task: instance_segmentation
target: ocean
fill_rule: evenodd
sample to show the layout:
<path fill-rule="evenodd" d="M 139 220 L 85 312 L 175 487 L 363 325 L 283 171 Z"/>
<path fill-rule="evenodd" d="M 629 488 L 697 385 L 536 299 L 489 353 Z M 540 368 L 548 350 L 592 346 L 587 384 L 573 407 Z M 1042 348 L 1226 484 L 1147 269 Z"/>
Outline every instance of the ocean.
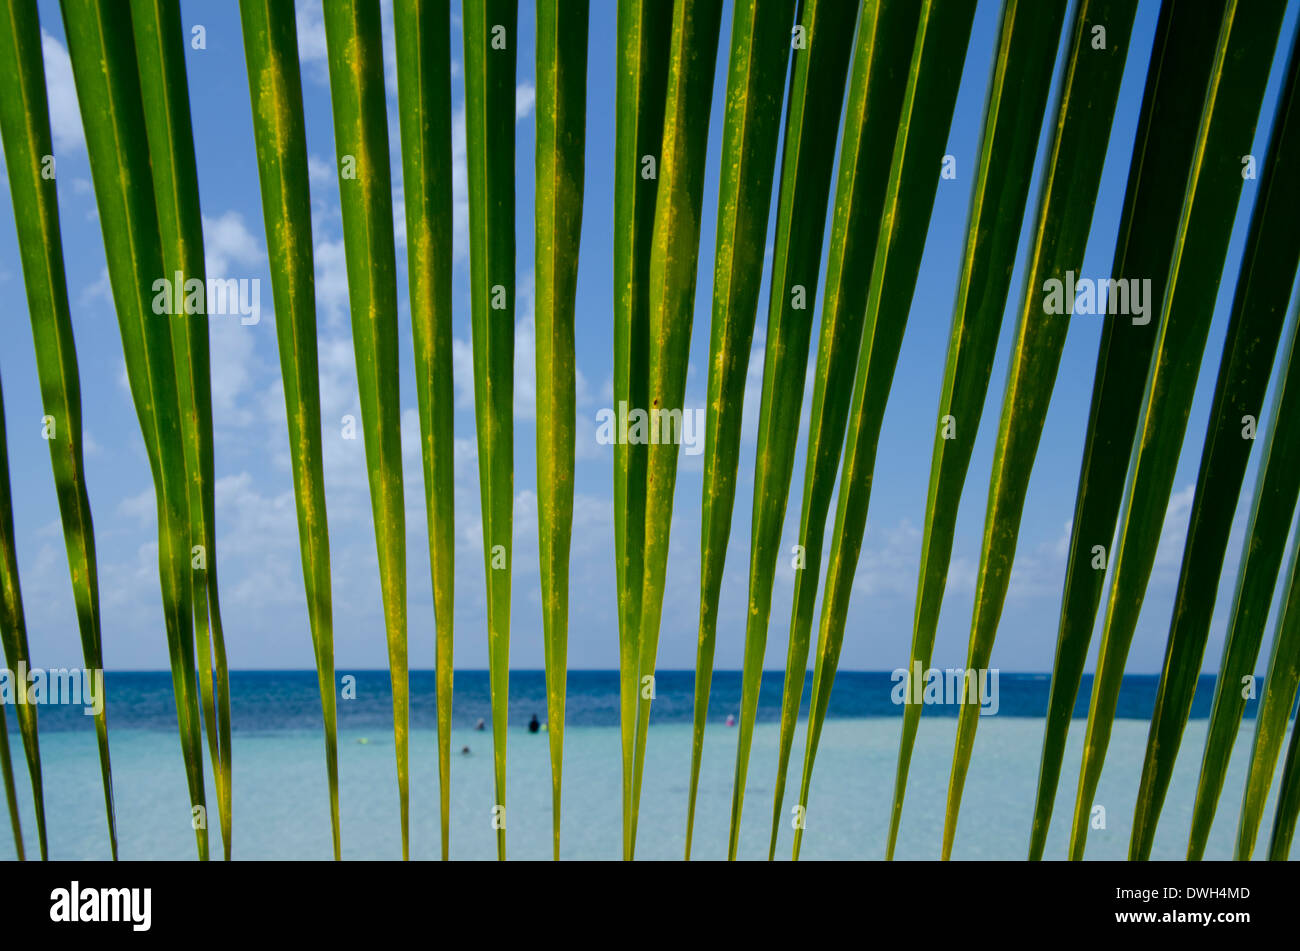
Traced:
<path fill-rule="evenodd" d="M 319 702 L 313 671 L 238 671 L 231 674 L 233 749 L 233 857 L 240 859 L 328 859 L 332 857 Z M 838 674 L 813 776 L 801 856 L 805 859 L 878 859 L 884 855 L 901 720 L 889 672 L 843 672 Z M 195 849 L 168 672 L 106 674 L 109 728 L 122 859 L 193 858 Z M 1043 674 L 1003 674 L 999 678 L 998 713 L 981 719 L 953 853 L 955 859 L 1021 859 L 1027 851 L 1050 678 Z M 621 767 L 617 671 L 569 672 L 564 775 L 562 858 L 615 859 L 621 856 Z M 387 671 L 340 671 L 337 678 L 355 677 L 355 699 L 339 700 L 341 825 L 344 859 L 400 859 L 400 830 Z M 38 711 L 51 859 L 109 858 L 92 718 L 68 706 L 44 706 Z M 678 859 L 683 856 L 691 745 L 693 671 L 660 671 L 647 745 L 637 858 Z M 486 671 L 458 671 L 453 700 L 451 857 L 455 859 L 495 859 L 490 708 Z M 508 858 L 551 858 L 551 781 L 547 733 L 530 734 L 525 726 L 533 715 L 546 720 L 543 672 L 511 671 L 506 822 Z M 1105 827 L 1089 832 L 1087 858 L 1125 858 L 1157 677 L 1131 674 L 1124 679 L 1114 732 L 1095 803 L 1105 808 Z M 958 707 L 927 704 L 920 722 L 896 858 L 938 858 Z M 739 711 L 740 673 L 721 670 L 714 675 L 698 800 L 692 858 L 717 860 L 726 856 L 736 733 L 725 720 Z M 440 853 L 433 673 L 411 673 L 411 858 L 433 859 Z M 766 859 L 772 816 L 782 672 L 764 674 L 747 787 L 739 854 L 742 859 Z M 1183 858 L 1214 679 L 1205 675 L 1200 682 L 1153 851 L 1154 858 Z M 1065 857 L 1091 680 L 1085 677 L 1075 709 L 1046 856 Z M 1239 735 L 1206 858 L 1231 858 L 1239 803 L 1254 725 L 1252 700 Z M 35 853 L 35 826 L 12 706 L 6 711 L 29 856 Z M 790 856 L 790 807 L 796 802 L 806 722 L 797 729 L 776 857 Z M 208 773 L 210 825 L 214 854 L 219 855 L 215 794 Z M 13 841 L 0 833 L 0 858 L 14 858 Z M 1271 797 L 1262 828 L 1266 836 L 1273 815 Z"/>

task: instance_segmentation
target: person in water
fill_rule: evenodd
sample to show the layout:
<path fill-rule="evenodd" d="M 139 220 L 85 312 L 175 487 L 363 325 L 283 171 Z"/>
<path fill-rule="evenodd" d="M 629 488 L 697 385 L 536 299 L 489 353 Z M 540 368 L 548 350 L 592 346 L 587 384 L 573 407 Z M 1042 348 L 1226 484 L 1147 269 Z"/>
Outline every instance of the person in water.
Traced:
<path fill-rule="evenodd" d="M 528 725 L 528 729 L 530 733 L 538 733 L 540 728 L 540 723 L 536 714 L 534 713 Z"/>
<path fill-rule="evenodd" d="M 475 726 L 475 731 L 481 731 L 485 730 L 485 721 L 483 718 L 479 718 Z"/>

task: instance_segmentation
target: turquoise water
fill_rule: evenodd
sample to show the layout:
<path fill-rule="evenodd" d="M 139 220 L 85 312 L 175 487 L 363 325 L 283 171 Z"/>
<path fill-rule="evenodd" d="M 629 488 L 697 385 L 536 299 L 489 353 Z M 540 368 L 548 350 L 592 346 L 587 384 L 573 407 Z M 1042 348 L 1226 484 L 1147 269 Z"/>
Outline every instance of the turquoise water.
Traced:
<path fill-rule="evenodd" d="M 237 731 L 234 738 L 234 857 L 242 859 L 329 859 L 331 852 L 322 740 L 318 730 Z M 826 724 L 815 769 L 802 857 L 808 859 L 883 858 L 900 725 L 899 718 L 834 718 Z M 1023 859 L 1027 845 L 1042 734 L 1041 718 L 996 716 L 981 721 L 954 850 L 955 859 Z M 195 853 L 177 734 L 114 724 L 110 730 L 122 859 L 192 858 Z M 575 726 L 566 731 L 563 858 L 618 859 L 621 839 L 619 730 L 614 726 Z M 400 858 L 397 792 L 390 730 L 343 727 L 340 738 L 341 816 L 345 859 Z M 51 858 L 106 859 L 108 853 L 93 732 L 83 729 L 41 731 Z M 666 722 L 649 729 L 637 858 L 678 859 L 683 851 L 691 734 L 689 723 Z M 508 748 L 507 845 L 510 859 L 550 858 L 550 785 L 547 737 L 511 726 Z M 939 851 L 955 719 L 927 714 L 921 721 L 897 857 L 936 858 Z M 453 755 L 451 855 L 460 859 L 494 859 L 491 734 L 461 726 L 453 731 L 453 750 L 470 745 L 471 755 Z M 1088 858 L 1124 858 L 1148 724 L 1128 718 L 1117 721 L 1096 801 L 1107 808 L 1107 828 L 1089 835 Z M 736 731 L 718 723 L 707 731 L 695 835 L 695 858 L 725 858 Z M 435 732 L 417 727 L 411 734 L 411 857 L 436 859 L 439 847 Z M 1206 722 L 1190 722 L 1155 843 L 1154 858 L 1183 858 Z M 778 727 L 760 722 L 755 732 L 740 857 L 766 857 Z M 1242 726 L 1207 858 L 1230 858 L 1253 721 Z M 1084 723 L 1073 721 L 1047 856 L 1064 857 Z M 29 794 L 20 783 L 29 853 L 36 848 Z M 777 856 L 790 856 L 790 793 Z M 13 842 L 0 835 L 0 857 L 13 858 Z M 794 771 L 802 761 L 803 723 L 794 750 Z M 1271 828 L 1271 799 L 1262 829 Z"/>

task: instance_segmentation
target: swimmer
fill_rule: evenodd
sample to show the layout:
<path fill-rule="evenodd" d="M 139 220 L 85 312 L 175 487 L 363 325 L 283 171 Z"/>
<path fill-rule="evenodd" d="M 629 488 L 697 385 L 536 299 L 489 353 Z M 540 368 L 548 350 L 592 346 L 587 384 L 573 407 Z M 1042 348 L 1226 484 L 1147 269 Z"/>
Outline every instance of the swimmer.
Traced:
<path fill-rule="evenodd" d="M 471 751 L 470 747 L 466 745 L 462 747 L 461 751 L 461 755 L 470 755 Z"/>
<path fill-rule="evenodd" d="M 729 727 L 734 727 L 736 724 L 736 720 L 733 714 L 728 714 L 727 719 L 726 717 L 725 725 Z"/>
<path fill-rule="evenodd" d="M 540 726 L 539 720 L 536 714 L 534 713 L 528 725 L 528 729 L 530 733 L 535 733 L 539 732 Z"/>
<path fill-rule="evenodd" d="M 483 718 L 479 718 L 475 726 L 475 731 L 481 731 L 485 730 L 485 721 Z"/>

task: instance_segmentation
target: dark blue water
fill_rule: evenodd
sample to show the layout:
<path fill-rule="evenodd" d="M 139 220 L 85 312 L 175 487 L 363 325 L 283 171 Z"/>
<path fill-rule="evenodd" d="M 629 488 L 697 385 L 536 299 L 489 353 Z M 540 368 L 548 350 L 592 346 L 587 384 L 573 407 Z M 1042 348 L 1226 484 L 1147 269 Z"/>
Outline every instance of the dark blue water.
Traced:
<path fill-rule="evenodd" d="M 231 673 L 232 728 L 239 732 L 319 729 L 321 716 L 316 674 L 311 671 L 236 671 Z M 175 731 L 176 718 L 169 672 L 118 672 L 105 674 L 109 727 Z M 391 726 L 391 696 L 387 671 L 340 671 L 335 680 L 341 685 L 338 712 L 340 729 L 377 729 Z M 837 674 L 828 710 L 831 718 L 900 717 L 903 707 L 890 699 L 895 683 L 889 672 L 845 672 Z M 566 723 L 571 726 L 613 726 L 618 724 L 618 671 L 573 670 L 568 673 Z M 999 685 L 1000 716 L 1040 718 L 1046 714 L 1050 684 L 1049 675 L 1001 673 Z M 653 722 L 690 722 L 693 717 L 693 671 L 659 671 L 652 713 Z M 480 718 L 491 720 L 487 671 L 456 672 L 452 713 L 456 726 L 471 726 Z M 525 725 L 534 713 L 546 720 L 545 684 L 543 671 L 517 670 L 510 673 L 509 721 L 513 725 Z M 1150 719 L 1158 683 L 1157 675 L 1128 675 L 1123 679 L 1116 716 L 1131 719 Z M 433 671 L 412 671 L 410 678 L 412 727 L 433 729 L 436 725 Z M 739 709 L 741 674 L 737 671 L 719 671 L 713 676 L 709 720 L 721 721 Z M 38 710 L 41 730 L 91 730 L 93 720 L 78 707 L 44 706 Z M 772 671 L 763 674 L 758 713 L 759 722 L 778 721 L 784 672 Z M 1191 714 L 1193 719 L 1207 719 L 1213 699 L 1214 675 L 1200 676 Z M 1073 714 L 1075 718 L 1085 718 L 1093 678 L 1084 676 Z M 956 716 L 960 708 L 954 704 L 928 704 L 924 716 Z M 355 699 L 341 699 L 344 676 L 355 676 Z M 806 676 L 802 712 L 807 713 L 812 676 Z M 10 731 L 18 729 L 11 707 L 7 721 Z M 1254 717 L 1257 701 L 1247 703 L 1246 717 Z"/>

